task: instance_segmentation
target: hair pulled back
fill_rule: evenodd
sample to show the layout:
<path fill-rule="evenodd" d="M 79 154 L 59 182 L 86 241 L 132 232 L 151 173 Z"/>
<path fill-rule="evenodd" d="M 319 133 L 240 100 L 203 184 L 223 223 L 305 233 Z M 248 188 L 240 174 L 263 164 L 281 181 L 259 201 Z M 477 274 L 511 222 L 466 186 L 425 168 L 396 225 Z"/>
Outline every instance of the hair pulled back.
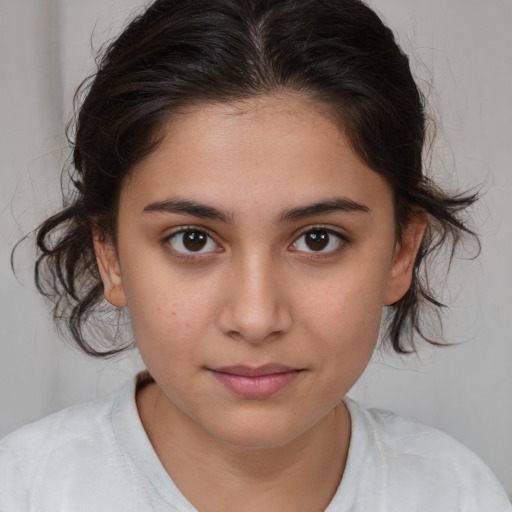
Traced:
<path fill-rule="evenodd" d="M 34 272 L 38 289 L 54 302 L 54 319 L 63 320 L 77 344 L 88 354 L 96 356 L 113 355 L 127 346 L 113 336 L 91 343 L 86 339 L 95 323 L 88 320 L 105 311 L 103 288 L 94 256 L 92 230 L 115 240 L 117 201 L 121 183 L 133 166 L 155 148 L 162 124 L 181 109 L 201 103 L 224 103 L 272 94 L 299 93 L 327 105 L 355 151 L 370 168 L 386 178 L 394 190 L 397 234 L 420 209 L 427 213 L 427 230 L 415 263 L 412 286 L 403 298 L 389 307 L 388 338 L 397 353 L 411 350 L 415 332 L 431 343 L 420 322 L 425 305 L 442 306 L 429 288 L 425 273 L 425 259 L 446 242 L 456 244 L 462 232 L 471 232 L 459 218 L 459 212 L 475 200 L 474 196 L 450 196 L 440 191 L 424 174 L 422 157 L 426 138 L 425 100 L 412 77 L 407 56 L 401 51 L 393 35 L 374 12 L 359 0 L 158 0 L 137 16 L 99 56 L 97 73 L 79 89 L 76 99 L 83 98 L 77 112 L 73 151 L 72 187 L 62 210 L 41 225 L 36 234 L 40 252 Z"/>

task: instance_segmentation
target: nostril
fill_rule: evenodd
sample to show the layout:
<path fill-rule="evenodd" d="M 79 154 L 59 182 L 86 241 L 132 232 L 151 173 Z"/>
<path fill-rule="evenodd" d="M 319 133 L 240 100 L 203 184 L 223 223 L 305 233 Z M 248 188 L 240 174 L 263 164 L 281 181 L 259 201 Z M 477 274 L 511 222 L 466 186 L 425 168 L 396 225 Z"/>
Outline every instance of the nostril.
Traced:
<path fill-rule="evenodd" d="M 291 323 L 290 316 L 283 305 L 273 304 L 242 304 L 239 302 L 226 306 L 219 317 L 219 321 L 220 329 L 228 336 L 237 340 L 253 343 L 269 342 L 279 338 L 282 334 L 288 330 Z"/>
<path fill-rule="evenodd" d="M 276 339 L 289 329 L 291 322 L 290 307 L 282 280 L 277 279 L 279 274 L 273 265 L 271 256 L 266 252 L 258 252 L 257 254 L 253 251 L 245 257 L 241 257 L 237 262 L 237 267 L 232 269 L 230 283 L 223 296 L 223 302 L 218 319 L 221 331 L 232 338 L 252 343 L 268 342 Z"/>

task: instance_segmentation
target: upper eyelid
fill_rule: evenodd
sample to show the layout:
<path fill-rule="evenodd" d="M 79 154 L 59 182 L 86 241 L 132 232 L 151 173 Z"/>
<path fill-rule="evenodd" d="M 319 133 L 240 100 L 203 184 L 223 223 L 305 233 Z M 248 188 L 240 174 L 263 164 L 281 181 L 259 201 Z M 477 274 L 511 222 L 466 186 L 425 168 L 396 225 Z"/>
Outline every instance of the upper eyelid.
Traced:
<path fill-rule="evenodd" d="M 189 231 L 194 231 L 203 233 L 207 235 L 211 238 L 215 240 L 216 236 L 207 228 L 198 226 L 190 225 L 180 226 L 174 229 L 170 232 L 165 235 L 164 238 L 166 240 L 170 239 L 173 236 Z"/>
<path fill-rule="evenodd" d="M 292 234 L 291 239 L 291 244 L 310 231 L 319 230 L 324 230 L 338 237 L 344 241 L 349 241 L 348 236 L 341 231 L 341 228 L 336 228 L 329 225 L 319 224 L 304 226 Z M 211 238 L 217 245 L 222 246 L 218 239 L 219 237 L 206 227 L 194 225 L 184 225 L 176 228 L 171 232 L 165 235 L 164 242 L 179 234 L 189 231 L 197 231 L 205 234 Z"/>
<path fill-rule="evenodd" d="M 180 226 L 176 228 L 172 231 L 164 236 L 162 240 L 162 244 L 167 244 L 174 237 L 180 234 L 184 233 L 188 231 L 193 231 L 203 233 L 207 235 L 215 244 L 223 249 L 222 245 L 218 241 L 216 236 L 207 228 L 198 226 L 190 225 Z M 198 251 L 197 256 L 201 256 L 207 253 L 199 253 Z"/>
<path fill-rule="evenodd" d="M 165 235 L 161 241 L 161 246 L 165 248 L 169 252 L 175 256 L 178 260 L 184 261 L 189 263 L 202 261 L 206 258 L 207 259 L 216 253 L 224 252 L 224 248 L 206 228 L 194 226 L 181 226 L 174 229 L 172 232 Z M 183 252 L 174 248 L 171 239 L 179 235 L 187 232 L 188 231 L 201 232 L 208 236 L 210 239 L 220 250 L 215 249 L 203 252 L 199 251 L 195 252 Z"/>
<path fill-rule="evenodd" d="M 348 241 L 348 235 L 342 232 L 341 228 L 335 228 L 331 226 L 327 225 L 322 225 L 313 225 L 302 228 L 296 233 L 293 236 L 293 240 L 295 240 L 311 231 L 319 230 L 323 230 L 338 236 L 342 239 Z"/>
<path fill-rule="evenodd" d="M 310 232 L 315 230 L 328 232 L 332 236 L 338 239 L 337 247 L 328 251 L 306 251 L 299 249 L 295 249 L 292 251 L 307 257 L 309 261 L 322 261 L 320 260 L 328 261 L 345 251 L 348 245 L 350 245 L 351 241 L 348 236 L 336 229 L 325 226 L 317 226 L 315 227 L 310 227 L 304 230 L 297 236 L 293 240 L 293 241 L 289 247 L 291 247 L 297 243 L 300 238 Z"/>
<path fill-rule="evenodd" d="M 320 230 L 325 230 L 337 234 L 341 236 L 346 236 L 341 230 L 341 228 L 334 227 L 330 225 L 322 224 L 314 224 L 299 228 L 293 233 L 291 237 L 297 237 L 309 231 L 317 229 Z M 182 225 L 175 228 L 166 236 L 169 237 L 173 235 L 188 231 L 196 231 L 203 232 L 214 238 L 218 235 L 213 233 L 210 229 L 203 226 L 195 225 Z"/>

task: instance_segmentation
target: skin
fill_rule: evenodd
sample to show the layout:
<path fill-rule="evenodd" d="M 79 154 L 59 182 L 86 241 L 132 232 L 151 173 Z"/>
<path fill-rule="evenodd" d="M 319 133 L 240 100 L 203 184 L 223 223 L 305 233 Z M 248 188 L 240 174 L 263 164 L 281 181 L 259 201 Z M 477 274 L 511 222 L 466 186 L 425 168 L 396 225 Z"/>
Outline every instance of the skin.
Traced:
<path fill-rule="evenodd" d="M 95 233 L 95 247 L 108 301 L 117 306 L 128 306 L 140 352 L 155 382 L 137 393 L 140 418 L 163 465 L 188 500 L 201 511 L 320 511 L 327 506 L 341 480 L 350 442 L 350 417 L 342 399 L 363 372 L 375 347 L 383 307 L 400 299 L 410 286 L 413 262 L 426 224 L 420 215 L 406 227 L 400 244 L 396 240 L 392 189 L 382 177 L 368 168 L 355 154 L 340 131 L 320 107 L 300 96 L 264 97 L 250 102 L 195 107 L 165 126 L 163 140 L 154 152 L 137 164 L 123 184 L 120 196 L 116 244 Z M 216 378 L 215 369 L 231 365 L 257 366 L 274 362 L 296 370 L 290 383 L 268 398 L 239 396 Z M 226 218 L 207 218 L 161 205 L 168 200 L 198 202 L 221 211 Z M 283 220 L 283 212 L 340 199 L 363 208 L 308 213 Z M 201 253 L 186 250 L 178 231 L 183 228 L 208 233 L 207 243 Z M 312 250 L 304 233 L 313 229 L 330 241 L 324 249 Z"/>

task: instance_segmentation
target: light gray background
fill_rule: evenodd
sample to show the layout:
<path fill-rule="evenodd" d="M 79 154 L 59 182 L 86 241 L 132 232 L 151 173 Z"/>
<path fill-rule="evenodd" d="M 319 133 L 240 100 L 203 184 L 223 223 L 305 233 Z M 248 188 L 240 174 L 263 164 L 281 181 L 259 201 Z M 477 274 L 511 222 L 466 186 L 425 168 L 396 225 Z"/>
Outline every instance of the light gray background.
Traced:
<path fill-rule="evenodd" d="M 447 431 L 478 453 L 494 471 L 512 496 L 512 228 L 512 143 L 512 1 L 506 0 L 373 0 L 369 2 L 395 28 L 404 47 L 412 54 L 413 66 L 420 80 L 435 84 L 429 95 L 442 120 L 434 161 L 438 176 L 446 184 L 468 188 L 483 182 L 487 193 L 473 213 L 483 239 L 483 251 L 478 261 L 462 261 L 455 266 L 445 289 L 445 297 L 453 306 L 445 321 L 447 340 L 462 344 L 445 350 L 423 350 L 419 356 L 403 358 L 376 353 L 375 360 L 350 395 L 367 405 L 389 408 Z M 59 174 L 66 157 L 63 129 L 71 114 L 71 96 L 79 81 L 92 70 L 91 32 L 93 48 L 117 33 L 127 16 L 143 2 L 132 0 L 0 0 L 0 436 L 20 425 L 68 405 L 101 396 L 119 388 L 125 379 L 140 366 L 135 355 L 117 362 L 98 362 L 72 352 L 57 338 L 42 300 L 37 295 L 31 280 L 32 247 L 28 242 L 19 252 L 17 281 L 10 270 L 9 254 L 15 242 L 59 206 Z"/>

